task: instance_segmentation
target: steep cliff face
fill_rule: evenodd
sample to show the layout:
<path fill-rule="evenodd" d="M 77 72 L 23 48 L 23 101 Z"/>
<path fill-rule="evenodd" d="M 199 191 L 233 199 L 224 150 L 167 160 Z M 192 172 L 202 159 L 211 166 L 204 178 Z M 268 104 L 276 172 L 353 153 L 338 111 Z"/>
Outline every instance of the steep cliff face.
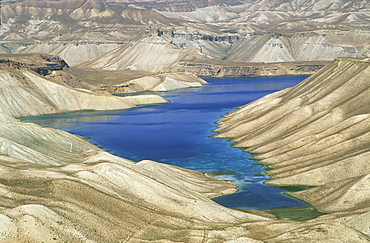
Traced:
<path fill-rule="evenodd" d="M 315 188 L 289 193 L 294 196 L 306 200 L 323 212 L 335 212 L 345 210 L 354 210 L 360 208 L 367 208 L 370 195 L 367 187 L 370 170 L 368 165 L 370 150 L 369 144 L 370 140 L 370 104 L 370 84 L 368 78 L 370 74 L 370 59 L 351 59 L 339 58 L 296 86 L 267 96 L 243 107 L 236 111 L 229 114 L 219 122 L 218 137 L 233 137 L 232 141 L 237 142 L 237 147 L 246 147 L 246 151 L 257 153 L 255 157 L 262 164 L 268 164 L 270 169 L 266 172 L 272 177 L 267 184 L 282 186 L 313 186 Z"/>
<path fill-rule="evenodd" d="M 180 61 L 185 54 L 194 50 L 217 61 L 224 60 L 240 62 L 270 63 L 275 62 L 331 61 L 337 57 L 369 57 L 370 43 L 370 32 L 366 30 L 368 25 L 367 16 L 368 5 L 357 1 L 339 2 L 329 6 L 325 1 L 287 3 L 283 1 L 248 1 L 238 6 L 213 6 L 188 13 L 166 13 L 168 18 L 156 10 L 141 8 L 134 4 L 165 4 L 169 1 L 157 2 L 134 2 L 132 6 L 128 2 L 113 5 L 92 0 L 64 1 L 28 1 L 10 4 L 5 2 L 1 7 L 2 27 L 0 31 L 0 53 L 44 53 L 57 55 L 64 59 L 71 66 L 77 66 L 83 63 L 88 67 L 109 70 L 117 70 L 132 69 L 157 72 Z M 205 2 L 205 5 L 215 5 L 220 1 Z M 186 0 L 170 4 L 189 4 Z M 330 30 L 331 23 L 336 23 L 334 30 Z M 346 18 L 350 18 L 354 21 L 341 21 Z M 331 17 L 325 17 L 330 11 Z"/>
<path fill-rule="evenodd" d="M 369 40 L 370 36 L 370 32 L 332 31 L 319 31 L 317 32 L 312 32 L 284 35 L 286 34 L 252 34 L 237 42 L 230 48 L 228 60 L 247 62 L 284 62 L 307 61 L 331 61 L 338 57 L 367 57 L 370 44 Z M 357 39 L 357 41 L 352 40 Z"/>
<path fill-rule="evenodd" d="M 363 57 L 368 55 L 370 31 L 358 33 L 359 39 L 355 42 L 351 41 L 356 33 L 348 32 L 334 31 L 299 33 L 287 35 L 266 33 L 252 34 L 244 38 L 231 35 L 226 36 L 213 36 L 194 33 L 168 32 L 164 33 L 160 31 L 148 35 L 139 40 L 116 49 L 92 61 L 82 64 L 81 68 L 94 68 L 110 70 L 122 70 L 126 69 L 156 72 L 189 72 L 196 75 L 213 76 L 243 76 L 301 74 L 310 74 L 322 67 L 320 62 L 330 61 L 338 57 Z M 266 65 L 266 63 L 276 63 L 276 65 Z M 255 65 L 250 63 L 259 63 L 259 67 Z M 285 65 L 280 63 L 295 63 Z"/>
<path fill-rule="evenodd" d="M 95 68 L 107 70 L 123 70 L 125 69 L 157 72 L 170 66 L 179 61 L 189 53 L 194 51 L 202 53 L 214 59 L 224 59 L 227 55 L 226 50 L 239 38 L 231 36 L 214 36 L 199 34 L 184 33 L 171 31 L 165 32 L 159 30 L 148 34 L 139 39 L 107 53 L 102 56 L 81 65 L 82 68 Z"/>
<path fill-rule="evenodd" d="M 7 66 L 13 69 L 27 68 L 41 75 L 47 75 L 54 71 L 61 70 L 69 67 L 67 63 L 62 59 L 60 57 L 51 55 L 43 54 L 27 54 L 23 55 L 0 55 L 0 63 L 3 64 L 3 68 Z"/>
<path fill-rule="evenodd" d="M 181 61 L 166 69 L 162 70 L 164 72 L 182 72 L 189 73 L 200 76 L 217 77 L 240 77 L 247 76 L 245 77 L 264 76 L 291 75 L 307 75 L 312 74 L 322 68 L 327 62 L 306 62 L 284 63 L 268 63 L 259 64 L 253 63 L 227 62 L 213 63 L 191 62 Z"/>
<path fill-rule="evenodd" d="M 167 39 L 160 37 L 155 34 L 146 37 L 130 45 L 111 51 L 97 59 L 80 66 L 83 68 L 95 68 L 107 70 L 124 70 L 122 69 L 138 70 L 156 72 L 163 68 L 168 66 L 180 59 L 186 52 L 182 49 L 172 45 L 170 43 Z"/>
<path fill-rule="evenodd" d="M 126 44 L 123 42 L 85 41 L 66 42 L 68 41 L 54 41 L 52 42 L 4 42 L 3 45 L 7 47 L 6 52 L 3 53 L 15 53 L 19 54 L 36 53 L 45 53 L 58 56 L 67 62 L 71 67 L 76 66 L 82 63 L 98 57 L 108 52 Z"/>

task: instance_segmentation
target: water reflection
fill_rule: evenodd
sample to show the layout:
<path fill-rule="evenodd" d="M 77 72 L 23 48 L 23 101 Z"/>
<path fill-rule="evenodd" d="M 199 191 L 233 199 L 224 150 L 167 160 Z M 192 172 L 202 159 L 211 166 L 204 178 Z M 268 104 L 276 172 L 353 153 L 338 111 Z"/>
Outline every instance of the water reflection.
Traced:
<path fill-rule="evenodd" d="M 36 123 L 42 126 L 47 127 L 51 127 L 66 130 L 70 128 L 76 127 L 82 123 L 101 122 L 107 122 L 112 120 L 122 115 L 122 110 L 116 110 L 112 111 L 85 111 L 66 113 L 47 115 L 21 118 L 22 122 L 27 122 Z"/>

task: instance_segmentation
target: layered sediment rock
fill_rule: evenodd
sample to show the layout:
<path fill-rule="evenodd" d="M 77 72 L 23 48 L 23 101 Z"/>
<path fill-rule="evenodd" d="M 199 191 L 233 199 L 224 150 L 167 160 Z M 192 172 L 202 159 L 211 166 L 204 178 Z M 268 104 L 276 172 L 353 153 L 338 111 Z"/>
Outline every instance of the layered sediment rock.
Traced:
<path fill-rule="evenodd" d="M 21 55 L 0 55 L 0 64 L 5 64 L 13 69 L 26 68 L 36 72 L 41 75 L 48 75 L 53 71 L 62 70 L 69 67 L 67 63 L 64 60 L 57 56 L 44 54 L 25 54 Z M 19 59 L 23 60 L 20 63 Z"/>
<path fill-rule="evenodd" d="M 247 151 L 258 154 L 254 157 L 261 163 L 269 165 L 268 174 L 272 177 L 266 183 L 277 186 L 312 186 L 312 189 L 289 193 L 293 196 L 309 202 L 323 212 L 335 212 L 369 207 L 370 191 L 368 187 L 370 170 L 368 165 L 370 150 L 370 85 L 369 81 L 370 69 L 370 59 L 354 59 L 338 58 L 321 70 L 294 87 L 266 96 L 243 107 L 236 111 L 229 114 L 219 122 L 218 137 L 232 137 L 237 147 L 245 147 Z"/>
<path fill-rule="evenodd" d="M 288 34 L 274 33 L 258 33 L 248 34 L 233 45 L 228 52 L 229 53 L 228 60 L 232 61 L 253 62 L 288 62 L 311 61 L 331 61 L 338 57 L 368 57 L 369 42 L 370 32 L 364 31 L 313 31 Z"/>
<path fill-rule="evenodd" d="M 274 216 L 264 212 L 253 211 L 243 212 L 229 209 L 212 202 L 210 198 L 234 192 L 236 187 L 230 183 L 215 178 L 207 177 L 202 173 L 145 160 L 136 163 L 110 154 L 91 144 L 82 138 L 57 129 L 43 128 L 34 124 L 21 122 L 12 116 L 55 112 L 77 109 L 109 109 L 130 107 L 134 104 L 164 101 L 156 96 L 133 96 L 126 99 L 109 96 L 97 95 L 87 91 L 83 92 L 59 85 L 46 80 L 23 66 L 18 69 L 1 66 L 1 84 L 0 143 L 0 241 L 9 242 L 117 242 L 121 241 L 130 242 L 200 242 L 204 241 L 221 242 L 300 242 L 304 241 L 325 242 L 339 242 L 344 241 L 369 242 L 369 209 L 365 207 L 354 210 L 329 214 L 304 222 L 298 222 L 287 220 L 274 220 Z M 368 61 L 340 60 L 327 68 L 326 72 L 339 67 L 362 66 L 352 74 L 358 74 L 359 78 L 367 76 L 366 69 Z M 340 191 L 344 191 L 354 185 L 366 192 L 366 176 L 343 181 L 342 185 L 346 185 Z M 360 124 L 368 119 L 363 108 L 348 114 L 356 116 L 340 125 L 344 127 L 348 124 Z M 318 92 L 311 92 L 313 96 L 320 100 L 320 91 L 326 94 L 331 94 L 328 90 L 319 85 Z M 348 96 L 348 100 L 357 95 L 355 91 L 358 86 L 350 84 L 352 93 Z M 308 85 L 307 93 L 311 86 L 307 83 L 293 92 L 299 94 Z M 323 186 L 331 189 L 340 184 L 335 181 Z M 277 105 L 281 99 L 275 98 L 268 104 L 272 106 Z M 326 101 L 322 112 L 333 103 Z M 287 90 L 271 96 L 270 98 L 290 92 Z M 255 102 L 253 106 L 262 105 L 263 100 Z M 350 190 L 348 195 L 360 199 Z M 332 94 L 339 99 L 341 92 Z M 342 117 L 336 115 L 333 120 L 337 121 Z M 357 127 L 355 131 L 361 134 L 361 128 Z M 333 126 L 334 132 L 338 128 Z M 348 134 L 343 132 L 341 136 Z"/>
<path fill-rule="evenodd" d="M 117 97 L 109 95 L 99 95 L 86 90 L 75 90 L 49 81 L 27 69 L 19 69 L 10 71 L 4 70 L 0 70 L 1 93 L 0 104 L 0 113 L 15 117 L 28 116 L 83 110 L 102 110 L 125 109 L 135 107 L 136 105 L 166 102 L 165 99 L 155 95 L 145 95 L 134 97 Z"/>
<path fill-rule="evenodd" d="M 60 41 L 30 42 L 14 41 L 10 42 L 8 41 L 2 42 L 3 46 L 7 47 L 7 53 L 18 53 L 22 54 L 29 53 L 46 53 L 59 56 L 64 60 L 72 67 L 91 60 L 117 48 L 124 46 L 125 44 L 124 42 L 114 41 L 116 42 L 108 41 L 87 41 L 81 40 L 83 41 Z"/>
<path fill-rule="evenodd" d="M 103 55 L 97 59 L 84 64 L 80 67 L 87 68 L 95 68 L 107 70 L 122 70 L 126 69 L 133 70 L 140 70 L 144 71 L 157 72 L 162 69 L 169 66 L 183 57 L 187 53 L 183 49 L 171 44 L 168 38 L 161 37 L 156 34 L 152 34 L 145 37 L 136 42 L 132 43 L 121 48 L 116 49 Z"/>
<path fill-rule="evenodd" d="M 221 61 L 217 64 L 197 62 L 191 62 L 181 61 L 166 69 L 161 71 L 168 72 L 179 72 L 190 73 L 194 75 L 202 76 L 219 77 L 243 77 L 266 76 L 289 75 L 307 75 L 312 74 L 320 69 L 325 66 L 326 62 L 307 62 L 285 63 L 238 63 L 228 62 Z"/>
<path fill-rule="evenodd" d="M 115 85 L 107 86 L 106 87 L 102 86 L 101 89 L 107 90 L 111 93 L 130 93 L 146 91 L 166 91 L 185 88 L 194 87 L 200 87 L 208 82 L 194 75 L 187 74 L 181 73 L 169 73 L 167 74 L 162 74 L 150 75 L 135 79 L 129 81 L 124 83 Z"/>
<path fill-rule="evenodd" d="M 251 241 L 258 242 L 248 238 L 249 230 L 241 224 L 252 222 L 270 220 L 270 218 L 225 208 L 211 201 L 210 198 L 234 192 L 235 186 L 227 182 L 206 176 L 202 173 L 162 164 L 147 160 L 138 163 L 114 156 L 91 144 L 82 138 L 57 129 L 43 128 L 35 124 L 19 122 L 15 117 L 90 109 L 125 109 L 141 104 L 162 103 L 167 101 L 156 95 L 145 95 L 125 97 L 116 97 L 109 95 L 99 95 L 92 92 L 73 89 L 51 82 L 27 68 L 25 64 L 15 67 L 16 63 L 3 62 L 0 71 L 0 195 L 0 241 L 21 242 L 88 242 L 149 241 L 168 240 L 196 242 L 205 239 L 223 241 L 240 237 Z"/>

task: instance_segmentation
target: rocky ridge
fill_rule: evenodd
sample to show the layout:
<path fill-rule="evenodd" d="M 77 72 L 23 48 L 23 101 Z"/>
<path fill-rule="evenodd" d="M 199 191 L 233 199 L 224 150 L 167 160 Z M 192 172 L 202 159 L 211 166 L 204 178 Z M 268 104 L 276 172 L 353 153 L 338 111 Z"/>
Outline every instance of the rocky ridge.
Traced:
<path fill-rule="evenodd" d="M 369 196 L 367 187 L 369 170 L 368 166 L 369 152 L 369 95 L 369 89 L 370 59 L 349 59 L 339 58 L 328 65 L 296 86 L 267 96 L 251 103 L 228 115 L 219 122 L 218 137 L 232 137 L 237 147 L 243 147 L 247 151 L 254 153 L 258 162 L 269 166 L 267 173 L 272 178 L 265 183 L 278 186 L 312 186 L 313 188 L 290 193 L 290 195 L 307 201 L 323 212 L 335 212 L 355 210 L 368 207 Z M 363 227 L 362 231 L 368 233 L 368 229 Z"/>
<path fill-rule="evenodd" d="M 252 34 L 243 38 L 238 38 L 231 36 L 206 36 L 197 34 L 170 32 L 152 33 L 129 45 L 116 49 L 80 66 L 84 68 L 93 68 L 111 70 L 122 70 L 126 69 L 156 72 L 182 72 L 208 76 L 241 76 L 256 75 L 297 74 L 311 74 L 326 62 L 333 60 L 338 56 L 345 57 L 368 57 L 370 44 L 368 40 L 370 33 L 366 32 L 357 33 L 338 31 L 324 31 L 320 32 L 299 33 L 287 35 L 281 35 L 269 33 Z M 355 44 L 351 41 L 356 34 L 359 38 Z M 258 71 L 258 70 L 269 69 L 266 71 Z M 252 63 L 258 63 L 260 67 Z M 286 66 L 280 63 L 287 63 Z"/>
<path fill-rule="evenodd" d="M 27 68 L 43 76 L 48 75 L 54 71 L 61 70 L 69 67 L 67 63 L 62 59 L 60 57 L 51 55 L 43 54 L 26 54 L 24 55 L 0 55 L 0 64 L 7 64 L 2 66 L 5 67 L 7 66 L 13 69 Z M 22 60 L 20 63 L 19 60 L 20 57 Z"/>
<path fill-rule="evenodd" d="M 13 62 L 2 62 L 0 72 L 1 91 L 0 108 L 0 178 L 1 202 L 0 209 L 0 241 L 25 241 L 32 242 L 51 241 L 96 242 L 124 240 L 149 240 L 166 238 L 171 239 L 180 232 L 194 240 L 204 237 L 204 232 L 210 233 L 209 238 L 233 238 L 248 231 L 240 227 L 236 235 L 232 227 L 244 222 L 269 220 L 265 217 L 240 212 L 225 208 L 212 202 L 209 198 L 235 191 L 233 184 L 213 178 L 207 177 L 201 173 L 160 164 L 152 161 L 143 161 L 136 163 L 109 154 L 77 136 L 56 129 L 44 128 L 34 124 L 20 122 L 16 117 L 91 109 L 126 109 L 141 104 L 164 103 L 164 99 L 155 95 L 143 95 L 124 97 L 117 97 L 73 89 L 53 83 L 27 68 L 25 64 L 15 67 Z M 224 230 L 221 234 L 211 228 L 216 224 Z M 208 229 L 203 228 L 208 224 Z"/>
<path fill-rule="evenodd" d="M 145 96 L 116 97 L 95 94 L 90 91 L 77 90 L 53 83 L 25 67 L 21 66 L 16 68 L 8 63 L 2 63 L 0 74 L 1 89 L 0 136 L 0 226 L 0 241 L 26 242 L 59 241 L 84 242 L 90 241 L 97 242 L 115 241 L 138 242 L 149 241 L 188 242 L 206 241 L 221 242 L 300 242 L 308 240 L 319 242 L 336 242 L 356 239 L 356 242 L 368 242 L 368 208 L 362 207 L 345 212 L 335 209 L 333 213 L 307 221 L 275 220 L 274 216 L 265 212 L 253 211 L 243 212 L 225 208 L 211 201 L 210 198 L 234 192 L 235 188 L 232 184 L 215 178 L 208 177 L 201 173 L 151 161 L 134 162 L 114 156 L 100 149 L 79 137 L 57 129 L 43 128 L 34 124 L 21 122 L 14 117 L 87 109 L 120 109 L 132 107 L 136 104 L 165 102 L 161 97 L 149 95 Z M 300 85 L 296 92 L 316 84 L 315 80 L 328 72 L 332 74 L 329 78 L 339 77 L 343 80 L 348 77 L 367 79 L 366 71 L 369 66 L 368 61 L 339 60 L 325 68 L 317 75 Z M 339 109 L 328 113 L 333 119 L 328 121 L 344 121 L 338 126 L 332 126 L 334 130 L 349 123 L 356 125 L 366 121 L 366 105 L 347 119 Z M 366 184 L 366 178 L 359 177 L 345 183 L 361 187 Z M 357 71 L 344 75 L 343 71 L 351 66 L 357 67 Z M 331 95 L 340 99 L 341 92 L 335 92 Z M 354 91 L 362 85 L 352 85 L 350 90 Z M 333 187 L 328 183 L 322 190 L 326 190 Z M 365 96 L 360 94 L 357 98 L 363 101 Z M 325 103 L 322 113 L 331 102 Z M 356 92 L 351 92 L 352 96 L 356 99 Z M 277 102 L 273 100 L 267 108 Z M 322 94 L 330 94 L 324 89 Z M 352 108 L 357 103 L 350 103 Z M 315 91 L 312 96 L 318 95 Z"/>
<path fill-rule="evenodd" d="M 75 89 L 90 91 L 101 94 L 114 94 L 131 93 L 147 91 L 165 91 L 190 87 L 200 87 L 208 82 L 194 75 L 182 73 L 174 73 L 158 74 L 149 72 L 129 71 L 108 71 L 76 69 L 70 69 L 67 63 L 62 59 L 57 56 L 42 54 L 0 54 L 0 65 L 0 69 L 8 70 L 12 69 L 17 70 L 22 68 L 34 71 L 50 81 L 63 86 Z"/>
<path fill-rule="evenodd" d="M 211 23 L 224 28 L 224 30 L 234 30 L 240 33 L 247 33 L 254 30 L 285 31 L 329 29 L 336 30 L 340 29 L 345 30 L 352 29 L 366 29 L 369 24 L 369 13 L 370 5 L 367 1 L 357 0 L 344 1 L 340 0 L 333 1 L 323 0 L 306 1 L 294 0 L 290 1 L 280 0 L 262 0 L 250 1 L 240 1 L 240 4 L 234 6 L 226 4 L 221 4 L 214 6 L 200 7 L 193 11 L 162 11 L 161 13 L 169 17 L 204 23 Z"/>
<path fill-rule="evenodd" d="M 327 64 L 327 62 L 305 62 L 283 63 L 266 63 L 262 64 L 252 63 L 230 62 L 228 61 L 217 63 L 198 60 L 190 62 L 183 60 L 166 69 L 162 70 L 162 72 L 172 72 L 189 73 L 200 76 L 217 77 L 246 77 L 267 76 L 290 75 L 309 75 L 319 70 Z"/>
<path fill-rule="evenodd" d="M 61 1 L 28 1 L 17 3 L 4 3 L 1 9 L 3 18 L 1 32 L 0 53 L 44 53 L 58 55 L 73 67 L 79 66 L 107 70 L 138 70 L 154 72 L 161 72 L 178 63 L 190 52 L 197 52 L 214 60 L 214 64 L 221 66 L 224 60 L 232 62 L 257 63 L 306 62 L 331 61 L 338 57 L 369 57 L 370 47 L 368 25 L 368 5 L 359 1 L 337 1 L 331 4 L 324 0 L 320 0 L 302 3 L 298 1 L 287 3 L 283 1 L 241 1 L 234 6 L 226 6 L 218 1 L 204 2 L 207 7 L 196 6 L 197 10 L 185 13 L 173 12 L 159 12 L 154 9 L 144 9 L 140 4 L 166 5 L 169 1 L 149 2 L 127 1 L 123 3 L 98 2 L 93 0 L 84 0 L 74 1 L 65 0 Z M 196 4 L 190 1 L 172 1 L 171 4 Z M 233 76 L 244 75 L 249 72 L 237 70 Z M 207 18 L 203 20 L 191 17 L 192 15 Z M 347 17 L 355 19 L 352 21 L 341 21 Z M 226 76 L 231 75 L 228 69 Z M 185 19 L 185 14 L 190 15 Z"/>

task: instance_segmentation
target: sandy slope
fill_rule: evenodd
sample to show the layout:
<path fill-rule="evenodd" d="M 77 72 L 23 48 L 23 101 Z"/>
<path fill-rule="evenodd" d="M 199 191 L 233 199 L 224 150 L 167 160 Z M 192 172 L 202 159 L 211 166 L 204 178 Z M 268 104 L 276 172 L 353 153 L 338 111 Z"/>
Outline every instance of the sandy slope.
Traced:
<path fill-rule="evenodd" d="M 75 90 L 49 81 L 26 68 L 11 68 L 3 63 L 0 72 L 0 108 L 0 241 L 21 242 L 66 242 L 112 242 L 187 238 L 192 241 L 201 240 L 206 234 L 209 239 L 225 239 L 234 238 L 247 233 L 247 229 L 238 225 L 246 222 L 270 220 L 269 218 L 228 209 L 213 202 L 208 198 L 236 191 L 233 184 L 213 178 L 207 177 L 201 173 L 149 161 L 134 162 L 111 155 L 77 136 L 58 130 L 18 121 L 15 117 L 90 109 L 128 109 L 140 104 L 164 103 L 165 99 L 155 95 L 146 95 L 123 97 L 96 94 L 89 91 Z"/>
<path fill-rule="evenodd" d="M 310 202 L 322 211 L 331 212 L 367 207 L 370 193 L 367 186 L 369 170 L 368 162 L 369 158 L 370 124 L 369 87 L 370 59 L 343 59 L 339 58 L 314 75 L 308 78 L 296 86 L 270 95 L 251 103 L 228 115 L 220 121 L 219 137 L 233 137 L 238 147 L 246 147 L 246 150 L 258 154 L 254 157 L 262 164 L 268 164 L 271 169 L 266 172 L 272 177 L 267 183 L 275 185 L 300 185 L 317 186 L 312 189 L 291 193 L 294 196 Z"/>
<path fill-rule="evenodd" d="M 255 127 L 266 128 L 266 135 L 256 134 L 249 139 L 240 139 L 240 143 L 249 143 L 255 148 L 271 147 L 260 152 L 261 157 L 274 150 L 272 140 L 275 130 L 281 149 L 284 139 L 292 139 L 288 146 L 304 147 L 305 138 L 300 139 L 293 131 L 302 131 L 303 138 L 307 135 L 303 128 L 320 115 L 328 114 L 327 122 L 322 121 L 315 126 L 323 133 L 334 132 L 336 137 L 331 147 L 341 146 L 343 151 L 353 152 L 351 164 L 338 166 L 335 180 L 329 179 L 310 191 L 297 192 L 295 196 L 304 198 L 325 211 L 336 212 L 303 222 L 284 220 L 275 220 L 272 215 L 259 211 L 243 212 L 226 208 L 212 202 L 209 198 L 236 191 L 230 183 L 206 176 L 201 173 L 151 161 L 141 161 L 137 163 L 111 155 L 77 136 L 58 130 L 18 121 L 13 116 L 36 114 L 45 113 L 85 109 L 127 108 L 140 103 L 164 102 L 158 96 L 141 96 L 128 99 L 82 92 L 52 83 L 25 69 L 1 70 L 2 97 L 0 105 L 3 111 L 0 115 L 0 241 L 5 242 L 248 242 L 369 242 L 369 215 L 367 205 L 367 178 L 365 160 L 367 146 L 356 146 L 367 139 L 357 139 L 350 147 L 338 142 L 340 138 L 351 142 L 348 136 L 365 135 L 369 126 L 355 127 L 368 119 L 366 95 L 369 64 L 367 60 L 340 59 L 297 86 L 263 98 L 227 116 L 220 127 L 223 136 L 243 137 L 247 124 L 261 123 Z M 284 172 L 272 174 L 274 178 L 271 183 L 296 177 L 304 180 L 300 166 L 293 168 L 291 177 L 283 177 Z M 311 110 L 305 106 L 316 100 L 321 104 Z M 320 196 L 330 202 L 326 205 L 314 200 Z M 289 118 L 285 127 L 275 120 Z M 308 171 L 321 171 L 313 165 L 308 165 Z M 323 165 L 321 175 L 331 175 Z M 336 204 L 341 200 L 350 201 L 350 204 Z M 269 123 L 275 123 L 274 129 L 269 132 Z M 344 131 L 356 127 L 354 134 Z M 316 137 L 318 145 L 322 141 L 319 133 Z M 343 163 L 337 155 L 335 164 Z M 285 155 L 300 155 L 291 151 Z M 348 104 L 351 109 L 343 109 Z M 317 179 L 316 174 L 309 179 Z M 362 194 L 354 193 L 360 189 Z M 353 170 L 357 166 L 362 170 Z M 283 132 L 290 129 L 292 133 Z M 270 119 L 264 121 L 264 116 Z"/>

